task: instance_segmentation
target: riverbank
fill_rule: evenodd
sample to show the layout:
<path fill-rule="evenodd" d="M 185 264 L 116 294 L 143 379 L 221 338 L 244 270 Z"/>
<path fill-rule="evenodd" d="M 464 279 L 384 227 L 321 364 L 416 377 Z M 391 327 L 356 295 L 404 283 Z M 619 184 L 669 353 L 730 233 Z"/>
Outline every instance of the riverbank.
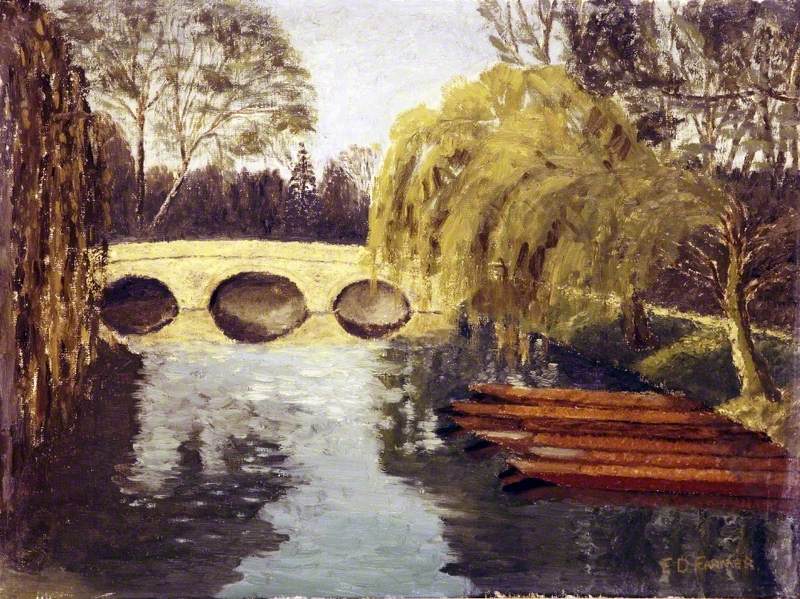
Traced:
<path fill-rule="evenodd" d="M 776 442 L 786 446 L 789 436 L 789 417 L 794 401 L 792 386 L 795 379 L 795 349 L 791 334 L 781 331 L 758 330 L 754 335 L 756 348 L 764 358 L 777 385 L 783 390 L 784 399 L 781 403 L 739 397 L 739 384 L 731 355 L 730 346 L 720 320 L 709 317 L 697 317 L 663 309 L 651 309 L 650 320 L 655 342 L 653 347 L 638 351 L 629 347 L 625 342 L 619 320 L 610 319 L 578 327 L 564 339 L 573 348 L 586 357 L 628 370 L 638 375 L 649 384 L 664 391 L 682 393 L 711 407 L 751 429 L 767 433 Z"/>

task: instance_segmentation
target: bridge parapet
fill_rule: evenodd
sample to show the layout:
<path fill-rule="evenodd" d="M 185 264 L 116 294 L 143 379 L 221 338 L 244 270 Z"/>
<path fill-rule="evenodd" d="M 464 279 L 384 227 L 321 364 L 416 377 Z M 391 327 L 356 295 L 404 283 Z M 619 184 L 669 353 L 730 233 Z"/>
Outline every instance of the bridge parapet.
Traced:
<path fill-rule="evenodd" d="M 132 275 L 147 276 L 158 279 L 168 286 L 175 296 L 182 310 L 207 309 L 211 294 L 221 282 L 237 274 L 248 271 L 265 272 L 286 277 L 296 283 L 305 296 L 310 312 L 329 311 L 336 294 L 349 283 L 369 277 L 370 269 L 364 249 L 359 246 L 346 246 L 315 243 L 260 241 L 184 241 L 122 244 L 112 245 L 109 251 L 109 281 Z"/>

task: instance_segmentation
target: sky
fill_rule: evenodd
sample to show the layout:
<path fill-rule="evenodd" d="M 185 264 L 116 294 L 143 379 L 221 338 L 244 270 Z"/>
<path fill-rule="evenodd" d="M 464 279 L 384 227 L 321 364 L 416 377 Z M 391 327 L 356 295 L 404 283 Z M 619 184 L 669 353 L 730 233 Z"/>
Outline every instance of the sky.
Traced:
<path fill-rule="evenodd" d="M 488 41 L 484 23 L 476 9 L 477 0 L 259 0 L 280 19 L 311 73 L 317 93 L 318 126 L 316 134 L 307 141 L 317 167 L 351 144 L 368 145 L 377 143 L 386 149 L 391 125 L 398 114 L 422 103 L 436 105 L 444 85 L 457 76 L 473 77 L 496 61 L 495 51 Z"/>

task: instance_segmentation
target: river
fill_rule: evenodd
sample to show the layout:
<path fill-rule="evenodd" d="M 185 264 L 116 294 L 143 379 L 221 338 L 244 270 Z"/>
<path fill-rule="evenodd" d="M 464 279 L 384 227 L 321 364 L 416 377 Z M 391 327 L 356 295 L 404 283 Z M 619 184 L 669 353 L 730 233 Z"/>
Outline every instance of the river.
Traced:
<path fill-rule="evenodd" d="M 110 360 L 89 430 L 66 461 L 68 467 L 50 482 L 57 493 L 37 511 L 43 533 L 30 535 L 30 551 L 47 565 L 39 574 L 0 576 L 0 589 L 12 594 L 45 589 L 57 596 L 95 596 L 110 592 L 122 597 L 213 596 L 231 598 L 278 596 L 456 596 L 504 593 L 730 596 L 793 596 L 797 588 L 795 521 L 787 516 L 672 506 L 640 507 L 568 500 L 530 502 L 500 491 L 497 476 L 503 466 L 501 457 L 478 459 L 463 452 L 467 439 L 438 436 L 437 431 L 447 420 L 438 411 L 474 380 L 508 380 L 525 384 L 637 390 L 643 387 L 633 376 L 591 363 L 567 351 L 537 344 L 528 367 L 511 370 L 479 341 L 459 338 L 445 341 L 375 341 L 342 345 L 230 345 L 200 341 L 132 346 L 142 359 Z"/>

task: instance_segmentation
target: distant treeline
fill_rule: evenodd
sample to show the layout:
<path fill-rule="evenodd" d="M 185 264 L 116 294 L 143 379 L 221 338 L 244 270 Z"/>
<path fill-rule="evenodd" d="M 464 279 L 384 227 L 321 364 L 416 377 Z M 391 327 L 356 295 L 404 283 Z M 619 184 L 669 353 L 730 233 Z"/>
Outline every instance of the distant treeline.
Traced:
<path fill-rule="evenodd" d="M 96 128 L 102 145 L 103 192 L 110 207 L 108 236 L 111 241 L 142 239 L 168 240 L 214 238 L 247 238 L 319 240 L 338 243 L 362 243 L 366 240 L 369 205 L 368 191 L 352 176 L 348 156 L 353 156 L 353 148 L 327 164 L 318 186 L 306 150 L 301 147 L 292 175 L 288 181 L 275 169 L 253 171 L 224 168 L 211 164 L 188 172 L 169 213 L 154 229 L 149 227 L 175 180 L 174 171 L 164 166 L 150 167 L 146 173 L 146 189 L 142 225 L 136 222 L 136 185 L 134 161 L 127 141 L 108 115 L 98 115 Z"/>

